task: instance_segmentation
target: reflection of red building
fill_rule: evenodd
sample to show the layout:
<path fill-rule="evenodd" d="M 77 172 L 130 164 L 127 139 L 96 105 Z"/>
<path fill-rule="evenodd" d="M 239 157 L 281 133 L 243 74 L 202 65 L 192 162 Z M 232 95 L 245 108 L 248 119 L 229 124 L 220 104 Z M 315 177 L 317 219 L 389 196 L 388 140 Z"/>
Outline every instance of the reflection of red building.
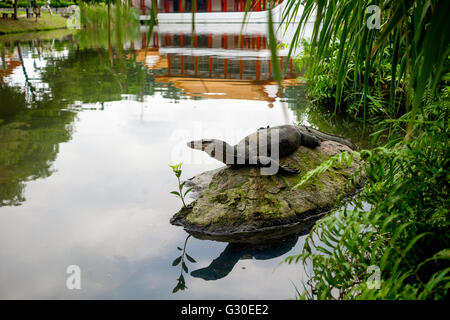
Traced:
<path fill-rule="evenodd" d="M 151 48 L 138 50 L 138 60 L 144 63 L 148 69 L 160 70 L 154 78 L 160 82 L 171 83 L 185 92 L 189 97 L 206 96 L 210 99 L 238 99 L 274 101 L 277 96 L 270 93 L 273 89 L 267 90 L 271 86 L 275 86 L 272 73 L 272 63 L 266 37 L 258 34 L 251 36 L 247 35 L 242 37 L 232 34 L 193 34 L 160 34 L 154 33 L 150 42 Z M 290 85 L 294 84 L 297 75 L 292 60 L 288 62 L 284 83 Z M 280 57 L 280 66 L 285 67 L 285 57 Z M 148 40 L 143 36 L 143 45 Z M 135 43 L 134 48 L 139 48 Z"/>
<path fill-rule="evenodd" d="M 258 34 L 250 36 L 219 34 L 204 34 L 198 35 L 182 34 L 171 34 L 167 33 L 162 35 L 154 33 L 150 42 L 151 47 L 158 50 L 159 55 L 164 57 L 167 62 L 167 76 L 183 76 L 221 79 L 260 80 L 271 80 L 273 76 L 272 71 L 272 63 L 266 37 Z M 285 72 L 285 78 L 295 78 L 296 74 L 291 58 Z M 286 59 L 280 56 L 280 67 L 285 68 Z M 142 47 L 144 47 L 147 40 L 144 32 Z"/>
<path fill-rule="evenodd" d="M 15 69 L 21 65 L 21 62 L 18 60 L 14 60 L 13 56 L 11 55 L 5 54 L 5 59 L 6 63 L 5 68 L 1 67 L 0 68 L 0 78 L 2 78 L 11 75 Z"/>
<path fill-rule="evenodd" d="M 245 12 L 246 0 L 133 0 L 132 3 L 133 7 L 138 8 L 144 11 L 150 9 L 153 3 L 157 3 L 158 12 L 165 13 L 171 13 L 192 12 L 192 8 L 196 12 Z M 267 7 L 267 0 L 251 0 L 249 4 L 249 11 L 264 11 Z M 275 2 L 280 3 L 283 1 L 281 0 Z"/>
<path fill-rule="evenodd" d="M 274 103 L 276 96 L 273 87 L 277 87 L 275 81 L 262 81 L 244 80 L 222 79 L 209 79 L 189 77 L 159 76 L 155 76 L 155 79 L 159 82 L 168 83 L 172 83 L 178 88 L 182 89 L 187 96 L 192 97 L 201 97 L 209 99 L 226 99 L 253 100 L 266 101 L 270 103 Z M 295 79 L 288 79 L 283 81 L 283 85 L 295 85 Z"/>

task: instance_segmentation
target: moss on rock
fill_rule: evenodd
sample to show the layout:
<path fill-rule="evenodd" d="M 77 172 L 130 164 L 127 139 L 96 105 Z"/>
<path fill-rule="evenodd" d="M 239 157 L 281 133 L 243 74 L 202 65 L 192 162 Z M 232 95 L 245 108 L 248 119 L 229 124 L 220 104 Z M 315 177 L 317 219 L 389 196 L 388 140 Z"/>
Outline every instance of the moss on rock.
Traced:
<path fill-rule="evenodd" d="M 256 167 L 243 167 L 236 169 L 225 167 L 214 175 L 209 185 L 189 207 L 174 215 L 171 222 L 175 224 L 184 226 L 189 230 L 208 233 L 229 233 L 252 230 L 257 230 L 264 227 L 281 225 L 297 221 L 309 216 L 327 211 L 334 205 L 339 195 L 355 192 L 347 188 L 348 177 L 360 167 L 359 159 L 355 159 L 350 167 L 340 169 L 332 168 L 317 178 L 310 181 L 297 190 L 291 188 L 299 181 L 305 173 L 313 169 L 325 160 L 340 152 L 352 150 L 348 147 L 333 141 L 323 141 L 319 147 L 312 149 L 301 146 L 291 155 L 280 160 L 281 165 L 287 165 L 299 170 L 299 174 L 290 175 L 281 173 L 271 176 L 260 175 L 260 169 Z"/>

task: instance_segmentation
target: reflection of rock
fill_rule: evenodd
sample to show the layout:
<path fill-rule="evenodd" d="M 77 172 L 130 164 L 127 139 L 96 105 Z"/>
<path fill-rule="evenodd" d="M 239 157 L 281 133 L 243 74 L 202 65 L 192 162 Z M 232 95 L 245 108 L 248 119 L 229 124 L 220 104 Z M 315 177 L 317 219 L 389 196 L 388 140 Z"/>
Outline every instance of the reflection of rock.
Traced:
<path fill-rule="evenodd" d="M 337 198 L 341 193 L 350 194 L 356 190 L 346 188 L 349 176 L 360 167 L 360 161 L 355 158 L 350 168 L 332 168 L 324 173 L 317 179 L 310 181 L 297 190 L 290 190 L 304 174 L 331 156 L 344 151 L 352 151 L 349 147 L 333 141 L 323 141 L 319 147 L 312 149 L 301 146 L 291 155 L 282 159 L 284 165 L 300 170 L 300 174 L 292 175 L 279 174 L 271 176 L 261 176 L 258 167 L 243 167 L 238 169 L 224 168 L 215 173 L 207 189 L 203 191 L 198 199 L 172 217 L 171 223 L 177 225 L 184 226 L 188 232 L 199 238 L 231 242 L 258 242 L 262 239 L 267 240 L 297 233 L 305 228 L 305 224 L 312 224 L 317 217 L 326 212 L 334 205 Z M 207 176 L 212 174 L 208 171 Z"/>
<path fill-rule="evenodd" d="M 250 259 L 265 260 L 274 258 L 282 255 L 290 251 L 296 244 L 298 236 L 293 236 L 279 241 L 277 241 L 273 244 L 263 244 L 259 245 L 255 244 L 249 244 L 229 243 L 222 253 L 217 258 L 213 260 L 209 266 L 204 268 L 195 270 L 191 272 L 191 276 L 208 280 L 215 280 L 223 278 L 228 275 L 239 260 L 244 259 Z"/>

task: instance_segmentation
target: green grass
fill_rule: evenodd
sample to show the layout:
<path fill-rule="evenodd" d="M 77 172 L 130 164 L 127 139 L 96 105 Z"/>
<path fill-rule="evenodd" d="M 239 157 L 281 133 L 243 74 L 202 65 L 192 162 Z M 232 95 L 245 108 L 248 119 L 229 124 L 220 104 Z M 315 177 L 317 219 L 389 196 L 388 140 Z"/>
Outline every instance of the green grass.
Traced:
<path fill-rule="evenodd" d="M 18 33 L 25 32 L 29 32 L 49 30 L 59 29 L 66 28 L 66 22 L 67 20 L 59 15 L 55 14 L 52 16 L 45 12 L 46 13 L 42 13 L 41 17 L 37 19 L 33 18 L 27 19 L 21 16 L 18 20 L 8 19 L 0 19 L 0 34 Z"/>

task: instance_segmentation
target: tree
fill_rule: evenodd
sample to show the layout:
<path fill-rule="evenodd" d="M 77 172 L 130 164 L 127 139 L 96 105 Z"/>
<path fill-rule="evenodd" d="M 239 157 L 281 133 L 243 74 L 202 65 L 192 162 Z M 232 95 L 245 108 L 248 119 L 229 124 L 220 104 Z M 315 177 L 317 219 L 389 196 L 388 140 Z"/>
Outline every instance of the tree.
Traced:
<path fill-rule="evenodd" d="M 17 20 L 18 20 L 17 12 L 18 6 L 18 0 L 14 0 L 14 19 Z"/>

